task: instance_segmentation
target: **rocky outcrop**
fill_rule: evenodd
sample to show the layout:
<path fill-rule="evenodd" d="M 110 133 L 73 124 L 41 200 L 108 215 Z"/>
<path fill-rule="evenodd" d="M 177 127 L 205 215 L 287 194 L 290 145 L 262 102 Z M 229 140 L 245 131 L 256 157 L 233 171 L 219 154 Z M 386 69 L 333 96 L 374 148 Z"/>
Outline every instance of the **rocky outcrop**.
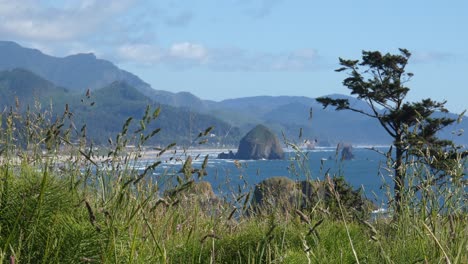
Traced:
<path fill-rule="evenodd" d="M 340 203 L 351 216 L 361 216 L 369 214 L 375 207 L 372 202 L 362 196 L 360 190 L 355 190 L 345 182 L 343 178 L 330 178 L 325 181 L 295 181 L 286 177 L 272 177 L 265 180 L 256 185 L 251 204 L 252 212 L 256 214 L 270 214 L 276 212 L 294 214 L 294 210 L 302 210 L 321 209 L 330 214 L 341 217 L 337 197 L 340 197 Z"/>
<path fill-rule="evenodd" d="M 193 182 L 195 181 L 190 181 L 181 185 L 169 190 L 164 191 L 164 198 L 160 202 L 167 206 L 172 205 L 178 205 L 184 208 L 191 209 L 198 206 L 201 210 L 202 208 L 201 213 L 211 214 L 218 209 L 222 205 L 222 200 L 214 192 L 212 186 L 209 182 L 205 181 Z"/>
<path fill-rule="evenodd" d="M 236 159 L 284 159 L 284 154 L 281 145 L 276 135 L 272 132 L 266 127 L 262 125 L 257 125 L 241 139 L 238 151 L 236 155 Z"/>
<path fill-rule="evenodd" d="M 255 186 L 251 205 L 254 212 L 259 213 L 269 213 L 276 211 L 287 212 L 294 208 L 298 208 L 305 207 L 308 201 L 308 197 L 313 197 L 312 193 L 315 188 L 313 188 L 311 183 L 306 187 L 306 182 L 296 182 L 293 180 L 286 177 L 273 177 L 264 180 Z"/>
<path fill-rule="evenodd" d="M 236 155 L 231 151 L 230 151 L 227 153 L 221 152 L 223 153 L 218 154 L 218 157 L 216 158 L 221 159 L 235 159 L 236 157 Z"/>
<path fill-rule="evenodd" d="M 342 154 L 341 159 L 344 160 L 349 160 L 354 159 L 353 148 L 352 150 L 352 145 L 348 144 L 340 144 L 339 143 L 338 148 L 342 148 L 341 153 Z"/>
<path fill-rule="evenodd" d="M 253 160 L 264 159 L 284 159 L 284 153 L 279 140 L 276 135 L 263 125 L 258 125 L 250 131 L 241 139 L 238 150 L 237 154 L 230 153 L 226 154 L 222 152 L 217 158 L 224 158 L 233 159 L 248 160 L 255 159 Z"/>

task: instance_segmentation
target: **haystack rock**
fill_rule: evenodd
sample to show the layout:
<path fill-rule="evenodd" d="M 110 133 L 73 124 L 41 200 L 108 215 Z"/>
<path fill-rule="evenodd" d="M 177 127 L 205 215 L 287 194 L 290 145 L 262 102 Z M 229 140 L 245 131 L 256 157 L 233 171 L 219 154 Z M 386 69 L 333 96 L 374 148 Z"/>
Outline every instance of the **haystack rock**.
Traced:
<path fill-rule="evenodd" d="M 240 143 L 236 157 L 237 159 L 246 160 L 255 159 L 253 160 L 264 159 L 284 159 L 284 153 L 280 143 L 276 135 L 263 125 L 257 125 L 241 139 Z"/>

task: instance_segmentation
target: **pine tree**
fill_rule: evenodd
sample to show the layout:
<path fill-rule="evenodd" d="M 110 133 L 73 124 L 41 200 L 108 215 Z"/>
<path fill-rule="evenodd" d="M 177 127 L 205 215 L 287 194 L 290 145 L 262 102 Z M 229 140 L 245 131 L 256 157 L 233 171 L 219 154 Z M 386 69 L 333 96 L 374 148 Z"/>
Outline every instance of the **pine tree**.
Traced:
<path fill-rule="evenodd" d="M 323 97 L 315 99 L 325 107 L 332 106 L 337 110 L 350 110 L 376 119 L 385 130 L 393 139 L 393 145 L 389 152 L 395 151 L 394 155 L 395 159 L 393 164 L 394 176 L 394 195 L 397 211 L 401 210 L 402 195 L 405 190 L 405 170 L 404 161 L 411 155 L 416 156 L 428 153 L 432 155 L 440 155 L 440 160 L 447 160 L 447 155 L 441 156 L 454 146 L 453 142 L 448 140 L 442 140 L 437 137 L 437 132 L 456 121 L 446 117 L 435 117 L 434 113 L 438 112 L 447 113 L 448 111 L 444 106 L 446 102 L 439 102 L 429 99 L 425 99 L 419 102 L 407 102 L 406 97 L 410 89 L 405 86 L 414 74 L 405 71 L 411 53 L 405 49 L 400 49 L 400 54 L 388 54 L 383 55 L 377 51 L 362 51 L 362 61 L 339 59 L 341 67 L 336 72 L 346 72 L 349 76 L 343 80 L 343 85 L 351 90 L 351 94 L 368 103 L 371 111 L 355 108 L 350 105 L 348 99 L 334 99 L 327 97 Z M 445 163 L 433 164 L 443 171 Z"/>

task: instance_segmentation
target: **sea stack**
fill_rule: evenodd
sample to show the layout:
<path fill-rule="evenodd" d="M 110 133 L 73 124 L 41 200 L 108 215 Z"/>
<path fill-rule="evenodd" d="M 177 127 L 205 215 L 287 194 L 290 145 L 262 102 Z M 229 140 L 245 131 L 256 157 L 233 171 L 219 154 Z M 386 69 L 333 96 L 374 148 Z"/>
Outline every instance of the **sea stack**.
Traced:
<path fill-rule="evenodd" d="M 248 132 L 241 140 L 239 146 L 238 151 L 235 155 L 231 155 L 223 153 L 219 154 L 217 158 L 227 158 L 243 160 L 252 160 L 266 159 L 270 160 L 277 159 L 284 159 L 284 153 L 279 140 L 275 134 L 263 125 L 258 125 Z"/>
<path fill-rule="evenodd" d="M 353 148 L 352 150 L 352 145 L 348 144 L 345 144 L 341 146 L 342 148 L 342 155 L 341 159 L 344 160 L 349 160 L 354 159 Z"/>
<path fill-rule="evenodd" d="M 263 125 L 258 125 L 250 131 L 241 139 L 236 157 L 238 159 L 245 160 L 252 159 L 256 160 L 261 159 L 284 159 L 284 153 L 280 143 L 276 135 Z"/>

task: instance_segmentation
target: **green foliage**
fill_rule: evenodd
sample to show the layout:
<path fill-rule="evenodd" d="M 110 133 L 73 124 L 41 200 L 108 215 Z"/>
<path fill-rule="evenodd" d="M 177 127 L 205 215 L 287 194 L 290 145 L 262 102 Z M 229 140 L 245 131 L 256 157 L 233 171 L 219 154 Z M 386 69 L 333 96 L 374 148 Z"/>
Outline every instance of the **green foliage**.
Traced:
<path fill-rule="evenodd" d="M 380 124 L 393 139 L 393 144 L 395 151 L 395 160 L 393 166 L 395 179 L 394 188 L 397 211 L 401 208 L 402 196 L 406 189 L 406 173 L 402 162 L 409 160 L 412 155 L 423 157 L 422 152 L 429 151 L 432 156 L 446 152 L 449 147 L 452 155 L 456 155 L 456 150 L 452 141 L 437 139 L 437 132 L 454 123 L 455 119 L 444 117 L 435 117 L 435 112 L 446 113 L 445 102 L 437 102 L 430 99 L 425 99 L 420 102 L 406 102 L 405 98 L 410 89 L 404 85 L 414 76 L 405 70 L 411 54 L 407 49 L 400 49 L 400 54 L 387 54 L 383 55 L 377 51 L 362 51 L 362 61 L 340 59 L 341 68 L 335 71 L 348 73 L 348 77 L 343 80 L 343 85 L 349 89 L 352 95 L 357 95 L 357 98 L 364 100 L 370 107 L 369 111 L 352 107 L 347 99 L 333 99 L 328 97 L 316 98 L 324 107 L 333 106 L 337 110 L 347 110 L 354 111 L 378 120 Z M 449 156 L 436 156 L 435 159 L 440 160 Z M 436 167 L 444 168 L 435 163 L 430 163 Z"/>
<path fill-rule="evenodd" d="M 321 184 L 326 186 L 322 188 L 326 188 L 324 200 L 325 204 L 332 216 L 336 218 L 341 218 L 340 206 L 342 206 L 349 215 L 347 218 L 361 219 L 365 219 L 369 217 L 371 211 L 376 209 L 375 205 L 369 200 L 363 197 L 362 189 L 355 190 L 347 183 L 343 177 L 334 177 L 325 182 Z"/>
<path fill-rule="evenodd" d="M 44 172 L 33 171 L 28 165 L 22 164 L 18 173 L 13 173 L 8 166 L 3 166 L 0 170 L 3 179 L 0 212 L 1 217 L 0 242 L 2 252 L 11 252 L 26 263 L 38 263 L 43 262 L 56 263 L 61 261 L 74 262 L 80 261 L 79 256 L 95 256 L 98 251 L 97 244 L 92 241 L 96 235 L 93 227 L 88 224 L 85 212 L 81 207 L 77 196 L 69 193 L 67 182 L 49 173 L 46 168 Z"/>
<path fill-rule="evenodd" d="M 330 219 L 340 219 L 343 217 L 340 206 L 346 211 L 345 219 L 365 219 L 369 217 L 372 210 L 376 209 L 372 202 L 364 198 L 360 190 L 355 190 L 345 181 L 343 177 L 336 177 L 328 178 L 324 181 L 302 181 L 298 182 L 286 177 L 271 177 L 257 184 L 253 193 L 253 199 L 251 203 L 252 214 L 262 215 L 277 214 L 303 214 L 298 212 L 310 212 L 322 208 Z"/>
<path fill-rule="evenodd" d="M 208 185 L 195 179 L 197 173 L 207 167 L 206 161 L 198 168 L 194 158 L 184 154 L 163 156 L 175 148 L 175 143 L 162 147 L 152 163 L 146 163 L 141 171 L 134 165 L 139 164 L 142 143 L 159 134 L 147 129 L 163 115 L 164 109 L 147 107 L 141 118 L 126 118 L 119 123 L 121 130 L 110 144 L 108 153 L 104 156 L 88 144 L 83 134 L 73 134 L 65 124 L 70 116 L 65 112 L 63 118 L 55 119 L 40 112 L 28 112 L 23 116 L 12 111 L 0 115 L 0 140 L 2 148 L 0 154 L 0 262 L 31 263 L 353 263 L 418 263 L 464 263 L 468 261 L 467 247 L 466 183 L 460 178 L 437 193 L 423 185 L 424 200 L 411 193 L 404 197 L 409 201 L 398 219 L 380 217 L 373 220 L 365 218 L 349 219 L 347 203 L 352 202 L 353 192 L 346 183 L 339 179 L 329 182 L 330 199 L 340 212 L 341 217 L 331 216 L 327 207 L 320 203 L 306 211 L 294 214 L 244 215 L 245 208 L 249 201 L 249 193 L 229 194 L 235 197 L 231 202 L 220 199 L 215 203 L 200 203 L 206 199 L 197 195 L 215 196 Z M 164 162 L 179 159 L 185 169 L 151 178 L 147 174 Z M 434 178 L 426 163 L 408 163 L 409 180 L 421 177 Z M 162 181 L 175 182 L 174 176 L 179 180 L 169 196 L 159 190 Z M 455 174 L 463 171 L 466 160 L 460 159 L 453 169 Z M 24 133 L 23 138 L 29 144 L 19 144 L 15 137 Z M 200 141 L 209 133 L 212 128 L 201 129 Z M 27 126 L 20 126 L 25 122 L 38 130 L 27 130 Z M 127 151 L 128 145 L 135 145 L 134 151 Z M 134 136 L 133 123 L 139 132 Z M 418 187 L 409 181 L 409 187 Z"/>

